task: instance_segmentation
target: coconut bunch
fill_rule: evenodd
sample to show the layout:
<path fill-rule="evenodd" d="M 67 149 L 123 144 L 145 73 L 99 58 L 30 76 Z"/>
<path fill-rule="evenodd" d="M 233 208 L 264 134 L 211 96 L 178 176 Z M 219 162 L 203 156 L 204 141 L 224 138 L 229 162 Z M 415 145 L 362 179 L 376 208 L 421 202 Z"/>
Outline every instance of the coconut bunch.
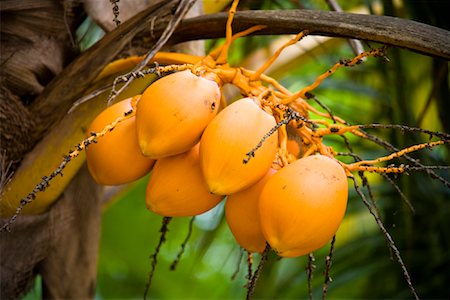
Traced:
<path fill-rule="evenodd" d="M 361 130 L 364 125 L 350 125 L 340 117 L 316 109 L 306 101 L 314 97 L 311 92 L 340 68 L 358 65 L 367 57 L 385 57 L 385 47 L 362 52 L 352 59 L 342 60 L 317 77 L 314 82 L 294 93 L 290 92 L 275 79 L 264 74 L 285 48 L 296 43 L 308 34 L 307 30 L 301 32 L 282 46 L 256 71 L 228 65 L 228 49 L 236 39 L 261 29 L 265 26 L 254 26 L 233 35 L 231 26 L 238 2 L 234 0 L 230 9 L 226 29 L 225 43 L 212 51 L 206 56 L 181 64 L 153 68 L 156 74 L 164 75 L 149 86 L 142 94 L 109 107 L 94 121 L 91 127 L 87 152 L 88 167 L 97 182 L 106 185 L 124 184 L 135 180 L 151 172 L 146 193 L 147 208 L 154 213 L 167 217 L 194 216 L 206 212 L 225 200 L 225 215 L 229 226 L 238 243 L 249 252 L 263 252 L 268 245 L 281 257 L 294 257 L 307 254 L 324 246 L 335 234 L 344 217 L 348 198 L 348 177 L 353 178 L 352 172 L 403 173 L 409 171 L 404 165 L 374 166 L 415 151 L 448 143 L 449 136 L 442 133 L 426 132 L 441 139 L 411 146 L 380 158 L 347 164 L 335 159 L 338 154 L 333 148 L 324 144 L 323 137 L 349 133 L 359 138 L 378 141 Z M 222 91 L 225 85 L 234 85 L 243 97 L 229 104 Z M 166 58 L 176 58 L 170 52 Z M 102 138 L 97 140 L 98 129 Z M 310 115 L 319 117 L 314 120 Z"/>
<path fill-rule="evenodd" d="M 161 216 L 172 217 L 195 216 L 208 211 L 226 199 L 225 210 L 227 222 L 238 243 L 250 252 L 263 252 L 267 242 L 280 256 L 291 257 L 307 254 L 321 247 L 331 239 L 341 223 L 346 209 L 348 187 L 345 169 L 333 158 L 323 155 L 309 155 L 293 161 L 292 157 L 299 156 L 298 149 L 292 146 L 284 150 L 285 157 L 290 157 L 291 163 L 283 164 L 280 152 L 280 144 L 287 136 L 280 137 L 277 128 L 279 122 L 273 103 L 256 96 L 254 91 L 224 107 L 221 89 L 227 80 L 221 73 L 209 72 L 199 67 L 169 74 L 154 82 L 140 95 L 124 100 L 105 109 L 92 123 L 88 132 L 99 132 L 119 118 L 126 116 L 125 120 L 87 149 L 87 163 L 93 177 L 99 184 L 114 185 L 129 183 L 142 177 L 151 172 L 146 192 L 146 205 L 149 210 Z"/>

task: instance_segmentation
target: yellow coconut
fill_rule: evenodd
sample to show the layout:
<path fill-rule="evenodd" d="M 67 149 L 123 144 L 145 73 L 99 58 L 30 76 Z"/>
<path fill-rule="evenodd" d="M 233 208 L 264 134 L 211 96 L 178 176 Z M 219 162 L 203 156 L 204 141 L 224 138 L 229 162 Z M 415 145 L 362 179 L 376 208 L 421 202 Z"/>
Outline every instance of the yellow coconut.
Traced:
<path fill-rule="evenodd" d="M 341 223 L 345 213 L 348 196 L 348 184 L 345 171 L 340 164 L 333 159 L 322 155 L 315 155 L 300 159 L 281 169 L 267 181 L 261 193 L 259 204 L 262 232 L 270 245 L 281 257 L 295 257 L 305 255 L 322 247 L 332 238 Z"/>
<path fill-rule="evenodd" d="M 198 143 L 203 131 L 208 124 L 217 114 L 220 102 L 220 88 L 216 82 L 208 77 L 194 75 L 189 69 L 163 77 L 148 87 L 143 94 L 137 109 L 137 129 L 139 142 L 143 155 L 152 158 L 159 158 L 182 153 L 188 150 Z"/>
<path fill-rule="evenodd" d="M 147 174 L 151 169 L 155 161 L 143 156 L 140 150 L 137 138 L 135 116 L 121 122 L 111 131 L 104 136 L 98 138 L 97 142 L 90 145 L 86 151 L 86 155 L 88 167 L 91 174 L 97 183 L 104 185 L 117 185 L 131 182 Z M 88 129 L 88 134 L 102 131 L 104 127 L 117 119 L 132 109 L 131 103 L 132 98 L 128 98 L 107 108 L 96 117 Z"/>
<path fill-rule="evenodd" d="M 189 151 L 178 155 L 158 159 L 154 167 L 146 191 L 146 203 L 149 210 L 163 216 L 168 216 L 172 217 L 179 216 L 194 216 L 205 212 L 216 206 L 224 197 L 209 193 L 200 168 L 199 157 L 199 146 L 197 145 Z"/>
<path fill-rule="evenodd" d="M 226 220 L 230 229 L 239 245 L 250 252 L 257 252 L 261 253 L 265 250 L 266 241 L 261 228 L 259 213 L 259 197 L 264 186 L 267 181 L 276 171 L 270 168 L 268 172 L 260 181 L 246 189 L 228 196 L 225 205 L 225 212 Z"/>
<path fill-rule="evenodd" d="M 274 117 L 263 110 L 250 98 L 244 98 L 233 103 L 220 112 L 208 126 L 203 134 L 200 145 L 200 159 L 203 173 L 210 191 L 215 194 L 229 195 L 244 189 L 260 180 L 268 171 L 274 159 L 278 145 L 278 136 L 277 132 L 268 137 L 261 146 L 247 162 L 243 161 L 249 158 L 247 154 L 258 145 L 262 139 L 276 124 Z"/>

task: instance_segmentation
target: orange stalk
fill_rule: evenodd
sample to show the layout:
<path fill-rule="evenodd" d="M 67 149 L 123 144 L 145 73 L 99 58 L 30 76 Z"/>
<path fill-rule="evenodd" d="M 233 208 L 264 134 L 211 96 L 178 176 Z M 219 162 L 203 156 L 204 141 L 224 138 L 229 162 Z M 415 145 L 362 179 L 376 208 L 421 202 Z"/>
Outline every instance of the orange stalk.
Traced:
<path fill-rule="evenodd" d="M 367 167 L 362 165 L 373 165 L 382 162 L 388 161 L 406 154 L 426 148 L 430 147 L 429 148 L 444 144 L 445 142 L 441 140 L 440 141 L 430 142 L 431 143 L 426 143 L 415 145 L 409 147 L 393 153 L 389 155 L 372 160 L 365 160 L 346 165 L 346 166 L 348 170 L 353 172 L 354 171 L 360 170 L 360 167 Z"/>
<path fill-rule="evenodd" d="M 279 56 L 283 50 L 287 47 L 296 43 L 309 33 L 306 29 L 296 35 L 293 39 L 290 40 L 277 50 L 269 60 L 265 62 L 263 66 L 258 69 L 250 78 L 250 81 L 253 81 L 258 80 L 263 72 L 267 70 L 270 66 Z"/>
<path fill-rule="evenodd" d="M 375 57 L 384 55 L 384 48 L 378 48 L 370 51 L 363 52 L 350 60 L 341 61 L 337 63 L 330 69 L 324 73 L 319 76 L 312 84 L 304 88 L 290 97 L 286 99 L 284 99 L 283 103 L 287 104 L 293 101 L 298 98 L 302 98 L 303 99 L 307 98 L 306 94 L 318 87 L 322 82 L 323 80 L 327 78 L 335 72 L 341 67 L 346 66 L 352 66 L 360 63 L 363 58 L 369 56 L 373 56 Z"/>
<path fill-rule="evenodd" d="M 234 0 L 229 11 L 229 13 L 226 25 L 226 41 L 221 52 L 216 61 L 219 64 L 224 64 L 227 62 L 228 54 L 229 47 L 230 47 L 233 41 L 232 32 L 232 23 L 237 7 L 239 0 Z"/>

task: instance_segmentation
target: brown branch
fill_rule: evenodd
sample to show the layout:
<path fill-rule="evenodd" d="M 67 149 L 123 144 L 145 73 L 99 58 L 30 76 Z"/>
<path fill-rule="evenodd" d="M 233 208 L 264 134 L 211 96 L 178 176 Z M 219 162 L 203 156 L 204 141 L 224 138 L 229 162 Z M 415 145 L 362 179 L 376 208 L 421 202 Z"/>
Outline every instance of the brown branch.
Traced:
<path fill-rule="evenodd" d="M 325 263 L 324 278 L 324 282 L 322 290 L 322 300 L 325 300 L 328 292 L 328 287 L 330 282 L 331 283 L 332 282 L 332 278 L 330 276 L 330 271 L 332 263 L 332 258 L 334 250 L 334 247 L 336 239 L 336 235 L 334 235 L 331 241 L 331 243 L 329 253 L 326 257 Z"/>
<path fill-rule="evenodd" d="M 147 297 L 149 290 L 151 286 L 153 276 L 156 268 L 158 255 L 160 251 L 162 245 L 166 240 L 166 235 L 169 230 L 168 227 L 169 224 L 172 219 L 172 217 L 163 217 L 162 222 L 162 224 L 159 233 L 160 231 L 160 236 L 159 241 L 153 253 L 150 257 L 151 261 L 151 269 L 149 273 L 149 277 L 146 284 L 144 292 L 144 297 L 143 295 L 144 300 L 148 298 Z"/>
<path fill-rule="evenodd" d="M 316 267 L 314 263 L 315 262 L 315 258 L 313 253 L 311 251 L 308 256 L 308 264 L 306 268 L 307 278 L 308 284 L 308 299 L 311 300 L 313 299 L 313 292 L 312 285 L 313 273 Z"/>
<path fill-rule="evenodd" d="M 180 249 L 175 259 L 170 266 L 170 270 L 173 271 L 175 270 L 182 256 L 185 251 L 186 246 L 190 238 L 193 231 L 193 225 L 195 218 L 195 216 L 191 217 L 188 227 L 188 232 L 185 238 L 180 247 Z"/>
<path fill-rule="evenodd" d="M 256 285 L 257 282 L 262 272 L 264 265 L 268 258 L 268 255 L 271 249 L 270 245 L 267 242 L 264 250 L 261 254 L 261 258 L 256 270 L 255 271 L 252 276 L 249 280 L 249 282 L 247 286 L 248 289 L 246 297 L 246 300 L 248 300 L 252 299 L 252 296 L 254 292 Z"/>
<path fill-rule="evenodd" d="M 387 16 L 367 15 L 328 11 L 306 10 L 278 10 L 276 11 L 241 11 L 237 12 L 233 21 L 234 31 L 237 32 L 255 25 L 263 25 L 267 27 L 254 34 L 263 35 L 296 34 L 304 30 L 309 30 L 311 35 L 318 35 L 338 37 L 359 39 L 407 49 L 430 56 L 434 56 L 450 60 L 450 31 L 410 20 Z M 184 20 L 171 39 L 171 44 L 190 40 L 216 38 L 223 37 L 227 13 L 217 13 Z M 155 35 L 162 29 L 156 28 Z"/>

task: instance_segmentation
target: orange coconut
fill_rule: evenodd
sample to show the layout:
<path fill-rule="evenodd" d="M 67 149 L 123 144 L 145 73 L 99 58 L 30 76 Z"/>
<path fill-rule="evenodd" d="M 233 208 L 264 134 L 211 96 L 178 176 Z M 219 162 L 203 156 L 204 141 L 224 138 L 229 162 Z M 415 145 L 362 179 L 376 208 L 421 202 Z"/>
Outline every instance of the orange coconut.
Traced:
<path fill-rule="evenodd" d="M 261 223 L 264 236 L 273 249 L 282 257 L 294 257 L 307 254 L 325 245 L 336 232 L 343 219 L 346 208 L 348 193 L 348 184 L 345 172 L 341 165 L 333 159 L 322 155 L 314 155 L 296 161 L 280 170 L 267 181 L 261 194 L 259 203 Z"/>
<path fill-rule="evenodd" d="M 259 197 L 264 186 L 267 181 L 276 171 L 273 169 L 269 169 L 268 173 L 258 182 L 246 189 L 228 196 L 225 205 L 225 212 L 226 220 L 230 229 L 239 245 L 250 252 L 257 252 L 262 253 L 265 248 L 266 240 L 262 233 L 259 214 Z"/>
<path fill-rule="evenodd" d="M 178 155 L 158 159 L 154 167 L 146 191 L 146 203 L 149 210 L 163 216 L 173 217 L 178 216 L 192 216 L 200 214 L 209 210 L 216 206 L 223 198 L 223 196 L 214 195 L 209 193 L 200 168 L 199 157 L 199 146 L 197 145 L 189 151 Z"/>
<path fill-rule="evenodd" d="M 243 160 L 247 158 L 247 153 L 256 147 L 261 140 L 276 124 L 274 117 L 261 109 L 251 98 L 244 98 L 229 105 L 214 118 L 205 130 L 200 143 L 200 159 L 203 173 L 211 193 L 226 195 L 235 193 L 246 188 L 260 180 L 268 171 L 274 159 L 278 145 L 278 136 L 277 132 L 268 137 L 256 151 L 254 156 L 246 164 Z"/>
<path fill-rule="evenodd" d="M 151 169 L 154 163 L 154 160 L 144 157 L 140 150 L 136 133 L 136 126 L 135 117 L 133 116 L 117 125 L 114 130 L 110 131 L 104 137 L 99 137 L 97 143 L 92 144 L 87 148 L 86 153 L 88 167 L 91 174 L 97 183 L 104 185 L 117 185 L 131 182 L 147 174 Z M 106 126 L 132 109 L 131 102 L 133 98 L 129 98 L 113 105 L 107 108 L 94 119 L 87 132 L 100 132 Z"/>
<path fill-rule="evenodd" d="M 168 75 L 158 80 L 147 88 L 138 104 L 137 111 L 137 130 L 140 147 L 143 154 L 148 157 L 159 158 L 182 153 L 193 147 L 199 140 L 204 129 L 217 113 L 220 102 L 220 87 L 215 81 L 205 77 L 194 75 L 191 71 L 187 70 Z"/>

